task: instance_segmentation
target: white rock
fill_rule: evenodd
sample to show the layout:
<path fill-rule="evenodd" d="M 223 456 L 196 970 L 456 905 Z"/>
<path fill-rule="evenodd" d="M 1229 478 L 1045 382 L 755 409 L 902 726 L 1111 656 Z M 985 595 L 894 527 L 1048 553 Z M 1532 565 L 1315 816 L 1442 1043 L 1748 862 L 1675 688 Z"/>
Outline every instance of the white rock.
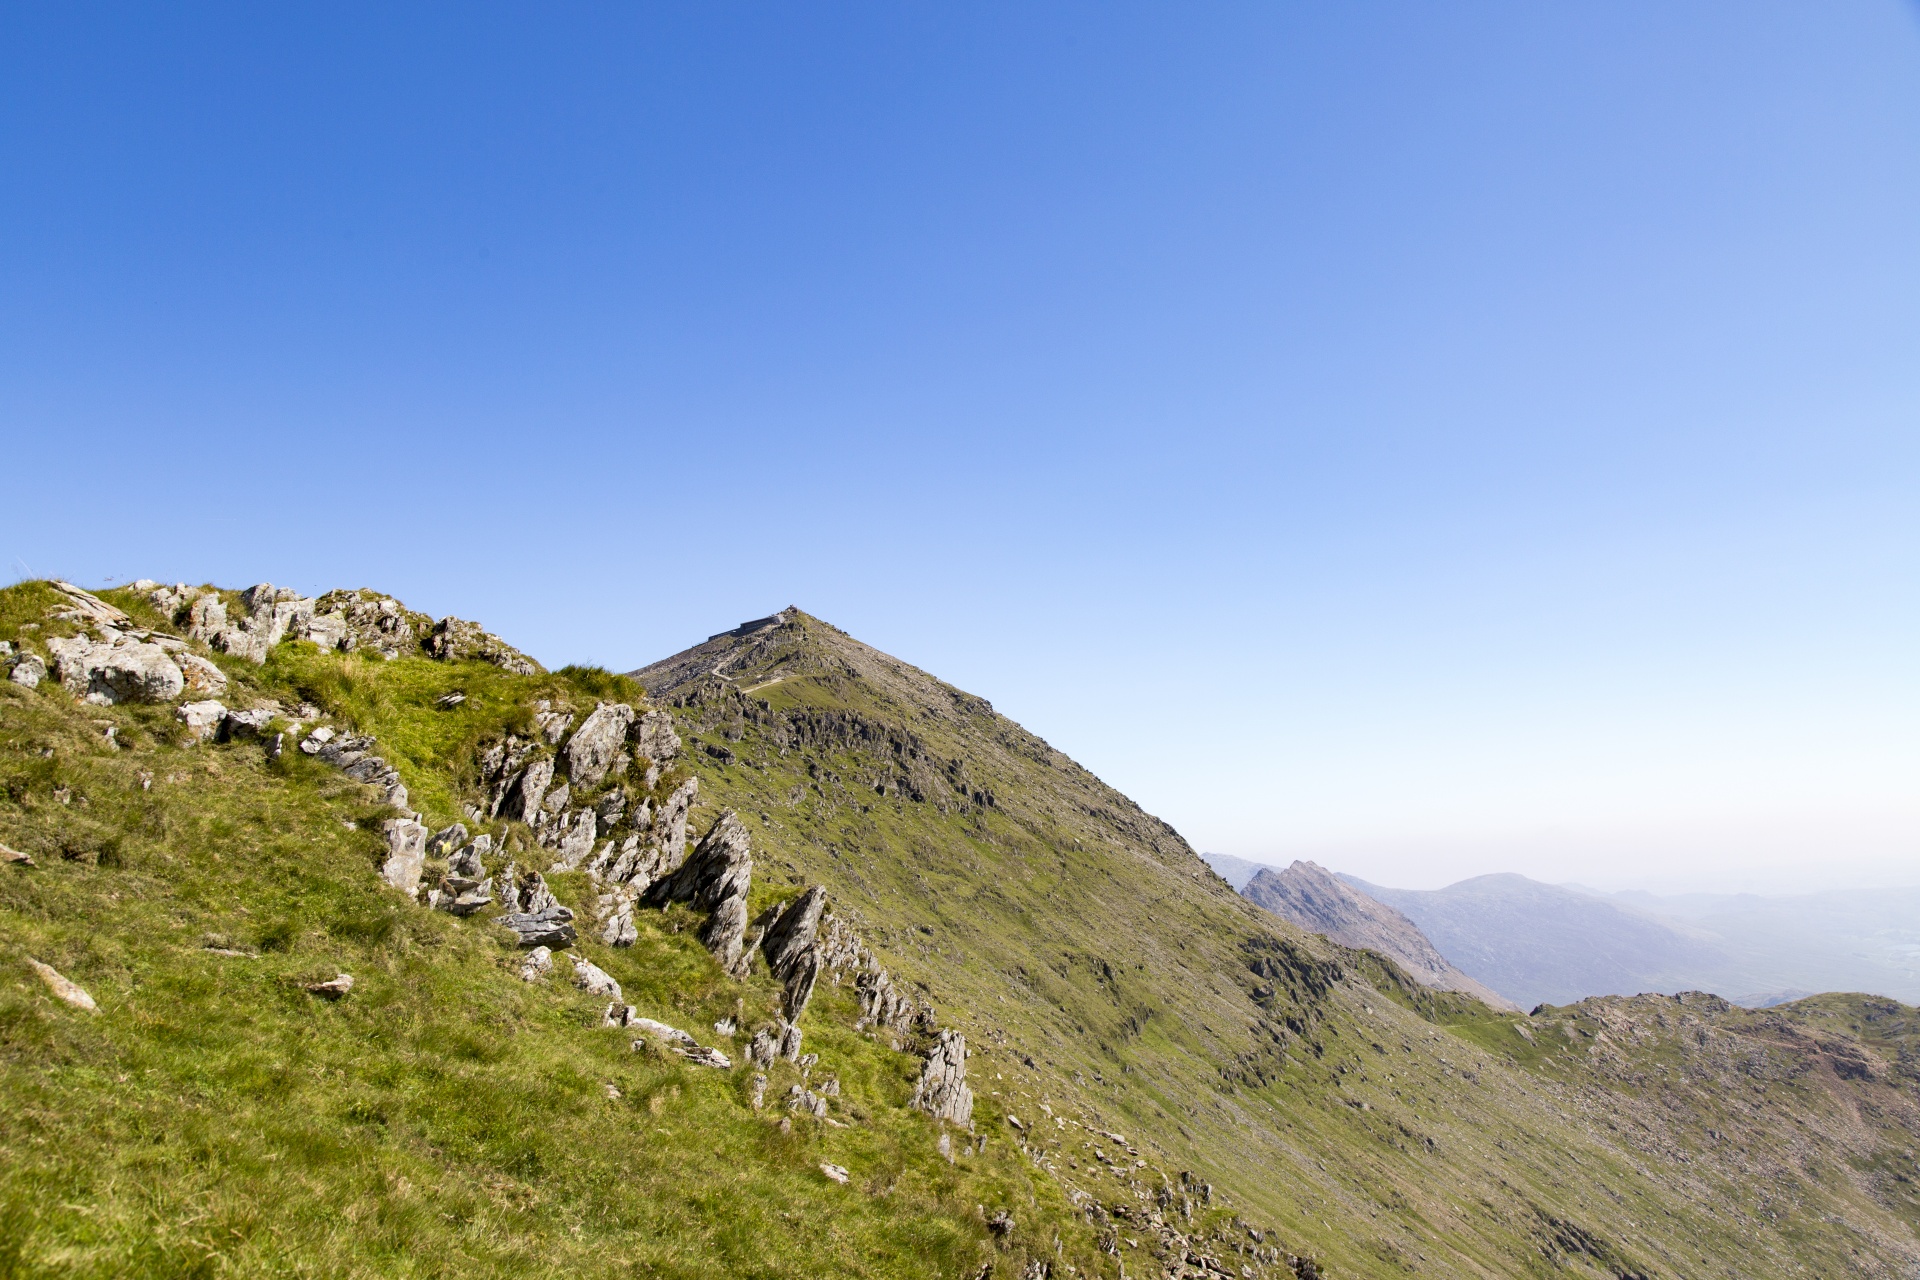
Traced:
<path fill-rule="evenodd" d="M 37 654 L 27 653 L 14 660 L 9 678 L 14 683 L 30 689 L 36 687 L 47 674 L 47 668 L 45 663 Z"/>
<path fill-rule="evenodd" d="M 183 704 L 175 710 L 176 718 L 199 739 L 203 740 L 211 736 L 227 716 L 227 708 L 215 699 Z"/>
<path fill-rule="evenodd" d="M 28 963 L 53 994 L 71 1006 L 90 1012 L 97 1012 L 97 1004 L 89 993 L 59 973 L 52 967 L 28 956 Z"/>
<path fill-rule="evenodd" d="M 819 1166 L 825 1176 L 837 1183 L 845 1185 L 850 1182 L 850 1174 L 848 1170 L 835 1164 L 824 1162 Z"/>
<path fill-rule="evenodd" d="M 523 981 L 531 983 L 545 976 L 553 966 L 551 949 L 545 946 L 538 946 L 528 953 L 520 969 L 520 976 Z"/>
<path fill-rule="evenodd" d="M 615 979 L 583 957 L 576 955 L 572 957 L 575 970 L 574 985 L 592 994 L 604 995 L 615 1001 L 622 1000 L 621 988 Z"/>
<path fill-rule="evenodd" d="M 644 1032 L 673 1044 L 688 1046 L 696 1045 L 695 1039 L 687 1032 L 650 1018 L 636 1017 L 630 1025 Z"/>
<path fill-rule="evenodd" d="M 173 660 L 182 672 L 186 692 L 217 697 L 225 693 L 228 681 L 226 675 L 218 666 L 206 659 L 190 652 L 174 652 Z"/>
<path fill-rule="evenodd" d="M 381 876 L 390 885 L 410 895 L 417 894 L 425 861 L 425 843 L 429 833 L 424 825 L 414 819 L 396 818 L 383 822 L 382 828 L 390 853 L 381 870 Z"/>
<path fill-rule="evenodd" d="M 604 780 L 624 744 L 629 728 L 635 717 L 635 709 L 625 704 L 609 704 L 601 703 L 586 719 L 568 742 L 565 751 L 569 775 L 575 785 L 585 788 L 594 787 Z"/>

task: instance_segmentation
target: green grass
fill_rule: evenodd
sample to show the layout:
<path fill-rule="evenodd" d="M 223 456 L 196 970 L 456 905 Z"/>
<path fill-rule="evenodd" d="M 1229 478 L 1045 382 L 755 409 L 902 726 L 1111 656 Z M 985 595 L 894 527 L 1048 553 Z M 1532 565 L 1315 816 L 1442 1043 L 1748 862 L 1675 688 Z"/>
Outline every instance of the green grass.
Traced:
<path fill-rule="evenodd" d="M 819 882 L 900 982 L 970 1039 L 980 1151 L 940 1159 L 934 1122 L 905 1106 L 919 1063 L 855 1024 L 852 993 L 824 986 L 806 1015 L 807 1046 L 843 1084 L 833 1126 L 780 1117 L 793 1066 L 774 1068 L 763 1112 L 747 1105 L 747 1071 L 715 1072 L 631 1045 L 565 977 L 527 986 L 503 930 L 427 911 L 379 885 L 381 798 L 294 750 L 270 765 L 257 743 L 187 745 L 168 707 L 87 708 L 57 686 L 0 686 L 0 839 L 40 860 L 0 874 L 0 1275 L 979 1276 L 1018 1276 L 1043 1259 L 1060 1275 L 1158 1274 L 1151 1214 L 1238 1270 L 1284 1274 L 1250 1243 L 1318 1257 L 1333 1277 L 1895 1275 L 1920 1256 L 1912 1153 L 1920 1124 L 1920 1013 L 1863 997 L 1825 996 L 1774 1011 L 1717 1010 L 1656 999 L 1591 1001 L 1525 1018 L 1417 986 L 1388 961 L 1306 937 L 1230 892 L 1173 832 L 977 701 L 910 671 L 889 673 L 821 623 L 741 682 L 785 677 L 751 697 L 715 690 L 676 712 L 688 758 L 657 787 L 699 774 L 696 833 L 731 806 L 753 830 L 753 909 Z M 261 668 L 223 658 L 233 704 L 314 702 L 338 724 L 374 734 L 431 824 L 451 822 L 478 796 L 473 754 L 501 732 L 528 732 L 536 699 L 572 706 L 636 696 L 632 679 L 584 667 L 523 679 L 485 664 L 335 655 L 289 642 Z M 769 1019 L 779 994 L 762 967 L 735 983 L 694 942 L 693 915 L 643 911 L 632 949 L 579 948 L 622 982 L 628 1003 L 714 1043 L 718 1018 Z M 0 637 L 37 645 L 53 593 L 28 583 L 0 592 Z M 59 1005 L 24 965 L 27 954 L 53 964 L 100 1000 L 97 1016 Z M 303 989 L 344 969 L 358 985 L 335 1005 Z M 545 864 L 521 827 L 494 824 L 523 866 Z M 561 899 L 583 906 L 584 875 L 554 876 Z M 1019 1225 L 998 1241 L 985 1219 L 1004 1207 Z M 143 600 L 117 591 L 114 602 L 158 626 Z M 851 1170 L 848 1187 L 826 1180 L 822 1160 Z"/>
<path fill-rule="evenodd" d="M 36 869 L 0 868 L 0 1099 L 0 1274 L 25 1276 L 346 1275 L 973 1276 L 988 1259 L 1016 1267 L 1029 1251 L 1095 1264 L 1091 1241 L 1054 1185 L 999 1136 L 950 1164 L 935 1153 L 936 1124 L 905 1106 L 918 1061 L 854 1032 L 851 994 L 824 987 L 805 1020 L 809 1048 L 842 1083 L 836 1128 L 780 1110 L 795 1067 L 774 1067 L 764 1113 L 747 1105 L 746 1071 L 718 1072 L 629 1047 L 633 1034 L 598 1026 L 604 1004 L 570 987 L 564 960 L 545 984 L 523 984 L 505 931 L 421 909 L 378 884 L 377 798 L 295 751 L 268 765 L 258 744 L 180 746 L 168 708 L 83 708 L 50 682 L 34 692 L 0 685 L 0 840 L 37 856 Z M 236 704 L 258 695 L 310 700 L 378 739 L 431 819 L 452 818 L 472 747 L 546 696 L 585 704 L 626 687 L 588 670 L 522 679 L 476 664 L 331 656 L 289 643 L 262 669 L 225 661 Z M 750 1027 L 775 1012 L 778 992 L 766 974 L 732 982 L 695 942 L 683 913 L 643 913 L 632 949 L 579 948 L 621 981 L 628 1003 L 740 1055 L 710 1024 L 738 1012 Z M 54 1003 L 24 964 L 26 954 L 53 964 L 101 1002 L 95 1016 Z M 341 970 L 355 975 L 353 993 L 332 1005 L 303 990 Z M 1007 1207 L 1022 1225 L 1006 1243 L 989 1234 L 981 1211 Z M 42 605 L 15 590 L 0 593 L 0 610 L 30 614 Z M 822 1160 L 850 1169 L 851 1186 L 826 1180 Z M 204 949 L 208 938 L 258 958 L 221 957 Z M 469 700 L 450 712 L 432 704 L 453 688 Z M 106 722 L 130 748 L 107 743 Z"/>

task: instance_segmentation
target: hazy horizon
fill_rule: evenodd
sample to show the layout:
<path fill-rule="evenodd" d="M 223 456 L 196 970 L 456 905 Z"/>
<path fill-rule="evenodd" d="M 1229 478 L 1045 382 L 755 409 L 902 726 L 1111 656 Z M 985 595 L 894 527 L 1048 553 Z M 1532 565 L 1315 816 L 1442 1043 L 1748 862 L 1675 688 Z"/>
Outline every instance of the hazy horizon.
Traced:
<path fill-rule="evenodd" d="M 10 462 L 0 553 L 15 574 L 380 587 L 424 611 L 476 618 L 543 660 L 633 668 L 790 602 L 997 705 L 1209 850 L 1323 864 L 1410 889 L 1493 871 L 1649 891 L 1915 882 L 1920 859 L 1920 236 L 1920 20 L 1899 0 L 1811 8 L 1770 0 L 1552 8 L 1508 2 L 1471 6 L 1085 5 L 795 10 L 327 6 L 16 9 L 0 57 L 0 423 Z"/>

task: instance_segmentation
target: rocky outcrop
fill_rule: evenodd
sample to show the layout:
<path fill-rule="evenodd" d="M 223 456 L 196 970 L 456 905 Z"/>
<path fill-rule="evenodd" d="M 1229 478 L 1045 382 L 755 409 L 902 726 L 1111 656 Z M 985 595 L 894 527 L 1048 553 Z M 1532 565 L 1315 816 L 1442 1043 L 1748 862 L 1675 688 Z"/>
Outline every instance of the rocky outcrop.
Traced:
<path fill-rule="evenodd" d="M 966 1081 L 966 1063 L 968 1055 L 965 1038 L 956 1032 L 949 1030 L 939 1033 L 938 1040 L 926 1057 L 920 1079 L 908 1103 L 935 1117 L 965 1126 L 972 1122 L 973 1095 Z"/>
<path fill-rule="evenodd" d="M 299 635 L 325 647 L 347 652 L 365 652 L 390 660 L 421 651 L 422 641 L 432 627 L 431 618 L 408 609 L 397 600 L 368 590 L 332 590 L 313 602 L 313 617 L 300 629 Z"/>
<path fill-rule="evenodd" d="M 185 677 L 163 646 L 103 627 L 103 639 L 96 641 L 84 636 L 50 638 L 45 644 L 61 684 L 87 701 L 107 705 L 129 702 L 168 702 L 180 697 L 185 688 Z"/>
<path fill-rule="evenodd" d="M 783 983 L 783 1012 L 788 1020 L 797 1022 L 810 999 L 822 966 L 818 940 L 819 927 L 826 908 L 825 889 L 813 885 L 784 908 L 776 908 L 772 918 L 765 926 L 760 945 L 774 977 Z"/>
<path fill-rule="evenodd" d="M 213 700 L 185 703 L 175 709 L 175 716 L 191 735 L 200 740 L 206 740 L 216 732 L 227 716 L 227 708 L 220 702 Z"/>
<path fill-rule="evenodd" d="M 343 737 L 323 726 L 314 730 L 300 744 L 300 751 L 337 768 L 356 781 L 382 788 L 387 804 L 403 809 L 407 807 L 408 793 L 397 771 L 383 758 L 371 752 L 376 740 L 370 735 Z"/>
<path fill-rule="evenodd" d="M 592 877 L 615 890 L 623 888 L 631 899 L 648 889 L 656 881 L 684 865 L 688 814 L 698 791 L 698 779 L 687 779 L 654 811 L 643 804 L 630 815 L 636 830 L 617 846 L 610 840 L 586 867 Z"/>
<path fill-rule="evenodd" d="M 600 703 L 573 734 L 565 749 L 569 777 L 575 786 L 586 788 L 596 787 L 604 780 L 617 761 L 624 761 L 624 746 L 629 729 L 635 718 L 635 711 L 630 705 Z"/>
<path fill-rule="evenodd" d="M 29 689 L 36 688 L 48 673 L 46 663 L 37 654 L 25 653 L 12 658 L 9 673 L 11 682 Z"/>
<path fill-rule="evenodd" d="M 388 847 L 388 856 L 381 868 L 381 876 L 390 885 L 414 897 L 418 892 L 425 863 L 425 847 L 428 831 L 419 821 L 409 818 L 394 818 L 382 823 L 382 832 Z"/>
<path fill-rule="evenodd" d="M 498 918 L 496 922 L 517 934 L 518 945 L 524 948 L 546 947 L 559 948 L 571 946 L 578 937 L 573 923 L 574 913 L 568 908 L 554 903 L 537 911 L 522 911 L 510 912 Z"/>
<path fill-rule="evenodd" d="M 681 901 L 710 912 L 700 934 L 700 939 L 731 976 L 744 977 L 747 968 L 743 945 L 747 921 L 746 900 L 750 885 L 752 865 L 749 832 L 732 810 L 724 812 L 679 869 L 650 885 L 643 898 L 647 905 L 658 907 Z"/>
<path fill-rule="evenodd" d="M 483 833 L 473 841 L 460 844 L 448 857 L 447 871 L 439 887 L 428 894 L 428 905 L 462 918 L 471 915 L 493 903 L 491 884 L 484 867 L 483 858 L 492 848 L 492 836 Z M 466 833 L 463 825 L 457 824 L 427 841 L 427 851 L 431 855 L 458 838 L 463 841 Z"/>
<path fill-rule="evenodd" d="M 642 755 L 656 765 L 663 765 L 673 759 L 680 751 L 682 742 L 674 728 L 671 713 L 660 710 L 647 711 L 640 719 L 632 733 L 637 748 Z"/>
<path fill-rule="evenodd" d="M 513 674 L 525 676 L 540 674 L 545 670 L 538 663 L 477 623 L 449 616 L 435 623 L 425 642 L 427 651 L 434 658 L 445 661 L 460 660 L 477 660 L 487 662 Z"/>

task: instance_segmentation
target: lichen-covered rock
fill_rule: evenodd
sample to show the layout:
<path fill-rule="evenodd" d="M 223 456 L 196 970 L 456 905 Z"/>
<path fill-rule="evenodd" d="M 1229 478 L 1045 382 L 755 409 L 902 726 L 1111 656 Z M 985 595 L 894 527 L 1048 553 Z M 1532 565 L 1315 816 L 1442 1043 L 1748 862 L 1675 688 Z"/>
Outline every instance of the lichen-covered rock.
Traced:
<path fill-rule="evenodd" d="M 192 652 L 181 651 L 172 653 L 172 659 L 179 668 L 183 677 L 186 694 L 219 697 L 226 692 L 228 681 L 226 674 L 214 663 Z"/>
<path fill-rule="evenodd" d="M 921 1076 L 908 1103 L 935 1117 L 963 1125 L 970 1123 L 974 1097 L 966 1081 L 967 1048 L 964 1036 L 947 1029 L 939 1033 L 939 1038 L 926 1057 Z"/>
<path fill-rule="evenodd" d="M 633 727 L 632 734 L 640 754 L 656 764 L 664 764 L 679 753 L 682 743 L 675 730 L 671 713 L 661 710 L 653 710 L 645 713 Z"/>
<path fill-rule="evenodd" d="M 14 659 L 11 666 L 9 677 L 12 682 L 29 689 L 36 688 L 47 675 L 47 665 L 37 654 L 25 653 Z"/>
<path fill-rule="evenodd" d="M 413 819 L 395 818 L 384 822 L 381 827 L 389 852 L 381 870 L 381 876 L 387 883 L 411 896 L 417 894 L 425 861 L 425 843 L 429 833 L 424 825 Z"/>
<path fill-rule="evenodd" d="M 700 935 L 701 940 L 731 976 L 744 976 L 747 966 L 743 945 L 747 919 L 746 900 L 750 886 L 752 866 L 749 832 L 732 810 L 724 812 L 679 869 L 648 887 L 645 900 L 649 906 L 663 906 L 671 902 L 686 902 L 710 913 Z"/>
<path fill-rule="evenodd" d="M 569 775 L 575 786 L 586 788 L 598 786 L 605 778 L 616 760 L 620 758 L 628 730 L 636 715 L 630 705 L 600 703 L 568 740 L 565 751 Z"/>
<path fill-rule="evenodd" d="M 548 828 L 543 841 L 556 851 L 556 868 L 573 871 L 582 865 L 592 853 L 597 834 L 596 815 L 591 809 L 574 814 L 570 820 L 563 816 Z"/>
<path fill-rule="evenodd" d="M 572 957 L 574 969 L 574 985 L 590 994 L 606 996 L 617 1002 L 623 998 L 619 983 L 603 970 L 583 957 L 576 955 Z"/>
<path fill-rule="evenodd" d="M 163 647 L 110 632 L 110 639 L 95 641 L 84 636 L 50 638 L 46 643 L 62 686 L 89 700 L 110 705 L 125 702 L 168 702 L 180 697 L 185 687 L 184 675 Z"/>
<path fill-rule="evenodd" d="M 554 762 L 550 757 L 541 757 L 531 761 L 506 787 L 496 810 L 497 815 L 512 819 L 531 822 L 540 809 L 553 780 Z"/>
<path fill-rule="evenodd" d="M 797 1022 L 810 999 L 822 967 L 817 947 L 818 929 L 826 907 L 825 889 L 813 885 L 777 914 L 764 931 L 760 945 L 774 976 L 783 983 L 783 1010 L 788 1020 Z"/>
<path fill-rule="evenodd" d="M 428 654 L 441 661 L 476 660 L 487 662 L 515 675 L 528 676 L 542 673 L 544 668 L 497 636 L 487 631 L 477 623 L 449 616 L 435 623 L 425 642 Z"/>
<path fill-rule="evenodd" d="M 62 975 L 51 966 L 28 956 L 28 964 L 47 987 L 57 998 L 74 1007 L 90 1012 L 97 1012 L 97 1004 L 88 992 Z"/>
<path fill-rule="evenodd" d="M 183 704 L 175 709 L 175 716 L 189 732 L 199 739 L 204 740 L 212 736 L 228 715 L 227 707 L 216 700 L 205 700 Z"/>

